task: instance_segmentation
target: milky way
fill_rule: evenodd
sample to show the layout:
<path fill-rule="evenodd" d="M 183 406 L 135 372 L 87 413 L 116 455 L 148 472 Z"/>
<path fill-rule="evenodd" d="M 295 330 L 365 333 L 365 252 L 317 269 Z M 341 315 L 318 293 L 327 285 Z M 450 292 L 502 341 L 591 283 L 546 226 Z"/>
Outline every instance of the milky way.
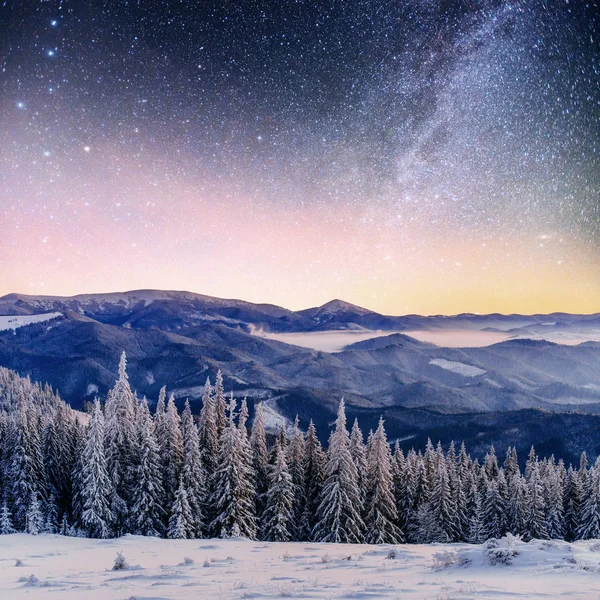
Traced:
<path fill-rule="evenodd" d="M 330 2 L 89 2 L 5 2 L 0 8 L 0 292 L 67 294 L 146 287 L 180 289 L 302 308 L 338 297 L 388 313 L 600 311 L 600 8 L 597 2 L 534 1 L 334 0 Z"/>

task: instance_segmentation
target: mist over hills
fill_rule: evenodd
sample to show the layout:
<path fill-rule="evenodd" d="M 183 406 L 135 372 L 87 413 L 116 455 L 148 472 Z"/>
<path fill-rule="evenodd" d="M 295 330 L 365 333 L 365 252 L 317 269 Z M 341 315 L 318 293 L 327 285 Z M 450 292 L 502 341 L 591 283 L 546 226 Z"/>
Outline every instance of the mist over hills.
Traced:
<path fill-rule="evenodd" d="M 521 339 L 517 337 L 564 336 L 572 343 L 574 336 L 593 340 L 600 331 L 600 315 L 524 315 L 387 316 L 338 300 L 311 309 L 292 311 L 273 305 L 214 298 L 188 292 L 143 290 L 121 293 L 57 297 L 10 294 L 0 300 L 0 364 L 38 381 L 49 382 L 74 407 L 105 393 L 114 382 L 120 351 L 126 350 L 132 387 L 155 402 L 160 386 L 167 385 L 181 403 L 187 397 L 198 407 L 204 382 L 222 369 L 226 387 L 252 400 L 265 399 L 274 417 L 292 418 L 297 412 L 305 423 L 313 417 L 324 435 L 340 396 L 345 395 L 351 416 L 359 415 L 366 425 L 384 413 L 390 438 L 419 439 L 430 434 L 443 439 L 470 439 L 472 445 L 495 440 L 497 445 L 535 443 L 575 454 L 584 435 L 589 450 L 600 438 L 600 386 L 600 343 L 591 341 L 571 346 L 540 339 Z M 325 352 L 255 335 L 257 331 L 271 333 L 361 332 L 380 336 L 350 344 L 339 352 Z M 517 338 L 482 347 L 450 348 L 419 341 L 402 331 L 496 331 Z"/>

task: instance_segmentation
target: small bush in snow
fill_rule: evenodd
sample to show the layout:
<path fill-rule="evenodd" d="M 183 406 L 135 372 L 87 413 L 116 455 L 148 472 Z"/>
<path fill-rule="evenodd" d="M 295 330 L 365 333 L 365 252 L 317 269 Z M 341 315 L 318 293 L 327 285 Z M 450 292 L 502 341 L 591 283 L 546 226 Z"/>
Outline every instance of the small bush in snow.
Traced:
<path fill-rule="evenodd" d="M 321 556 L 321 562 L 324 563 L 330 563 L 332 560 L 332 558 L 330 554 L 329 553 L 325 553 L 325 554 Z"/>
<path fill-rule="evenodd" d="M 388 554 L 386 558 L 390 560 L 395 560 L 397 557 L 397 553 L 396 549 L 391 549 Z"/>
<path fill-rule="evenodd" d="M 210 567 L 211 565 L 210 561 L 207 559 L 206 558 L 203 564 L 203 567 Z"/>
<path fill-rule="evenodd" d="M 129 565 L 122 552 L 118 552 L 113 565 L 112 570 L 115 571 L 121 570 L 125 570 L 129 569 Z"/>
<path fill-rule="evenodd" d="M 190 566 L 194 564 L 194 560 L 192 558 L 185 556 L 184 557 L 183 564 L 186 565 Z"/>
<path fill-rule="evenodd" d="M 24 566 L 24 565 L 23 561 L 19 558 L 18 557 L 15 561 L 15 565 L 16 567 L 20 567 Z"/>
<path fill-rule="evenodd" d="M 26 579 L 25 584 L 25 586 L 30 587 L 36 587 L 40 585 L 40 580 L 33 574 L 32 574 Z"/>
<path fill-rule="evenodd" d="M 512 565 L 512 558 L 519 554 L 515 549 L 506 547 L 496 548 L 488 549 L 486 554 L 490 565 L 495 565 L 499 564 Z"/>
<path fill-rule="evenodd" d="M 589 547 L 589 550 L 592 552 L 600 552 L 600 542 L 596 542 Z"/>
<path fill-rule="evenodd" d="M 437 569 L 441 569 L 449 567 L 455 565 L 457 562 L 457 557 L 456 552 L 452 551 L 444 551 L 433 554 L 433 567 Z"/>

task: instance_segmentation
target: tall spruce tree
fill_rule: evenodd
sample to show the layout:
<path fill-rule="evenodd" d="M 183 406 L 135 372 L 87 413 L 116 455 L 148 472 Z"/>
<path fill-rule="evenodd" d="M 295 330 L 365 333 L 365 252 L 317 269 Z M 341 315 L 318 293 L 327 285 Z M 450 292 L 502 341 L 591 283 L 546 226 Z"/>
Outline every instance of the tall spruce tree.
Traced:
<path fill-rule="evenodd" d="M 121 535 L 126 532 L 133 492 L 131 484 L 133 467 L 135 441 L 134 398 L 128 379 L 126 368 L 127 363 L 125 351 L 123 352 L 119 363 L 118 378 L 113 388 L 109 391 L 106 403 L 105 443 L 108 471 L 111 482 L 111 507 L 115 535 Z"/>
<path fill-rule="evenodd" d="M 155 437 L 155 425 L 150 414 L 146 398 L 144 397 L 136 413 L 136 438 L 133 481 L 133 504 L 131 529 L 135 534 L 151 536 L 159 536 L 163 535 L 164 495 L 162 483 L 161 463 L 158 444 Z"/>
<path fill-rule="evenodd" d="M 170 394 L 167 404 L 164 427 L 164 448 L 165 454 L 163 457 L 163 482 L 166 506 L 171 506 L 174 502 L 180 479 L 183 460 L 183 444 L 181 426 L 181 419 L 176 407 L 174 395 Z"/>
<path fill-rule="evenodd" d="M 204 471 L 209 481 L 217 468 L 218 462 L 219 436 L 218 431 L 216 409 L 209 377 L 207 379 L 204 388 L 202 399 L 202 406 L 198 425 L 199 429 L 199 443 Z"/>
<path fill-rule="evenodd" d="M 355 418 L 350 434 L 350 453 L 355 465 L 358 479 L 357 482 L 361 497 L 363 508 L 366 502 L 368 470 L 367 459 L 367 449 L 364 443 L 363 434 L 359 426 L 357 418 Z M 372 437 L 372 430 L 369 435 Z"/>
<path fill-rule="evenodd" d="M 235 536 L 240 536 L 254 539 L 257 532 L 254 501 L 255 495 L 252 467 L 252 457 L 243 441 L 235 421 L 235 411 L 236 403 L 232 394 L 228 408 L 229 412 L 227 422 L 220 439 L 219 456 L 219 465 L 212 477 L 212 502 L 215 509 L 215 516 L 211 525 L 212 536 L 225 538 Z"/>
<path fill-rule="evenodd" d="M 261 522 L 266 500 L 266 494 L 268 487 L 268 454 L 264 421 L 263 404 L 260 402 L 255 405 L 255 413 L 251 431 L 250 442 L 252 454 L 252 463 L 255 476 L 256 502 L 256 513 L 258 521 Z"/>
<path fill-rule="evenodd" d="M 600 538 L 600 460 L 597 460 L 595 465 L 587 475 L 589 486 L 585 494 L 584 500 L 581 506 L 580 524 L 577 530 L 577 537 L 580 539 Z"/>
<path fill-rule="evenodd" d="M 380 418 L 377 430 L 372 438 L 368 454 L 367 492 L 366 496 L 367 502 L 365 510 L 366 542 L 374 544 L 396 544 L 403 542 L 403 534 L 397 525 L 398 517 L 393 491 L 392 458 L 384 427 L 384 420 Z"/>
<path fill-rule="evenodd" d="M 502 536 L 503 525 L 505 517 L 504 508 L 496 479 L 489 480 L 486 475 L 485 495 L 482 504 L 482 531 L 484 539 L 499 538 Z"/>
<path fill-rule="evenodd" d="M 306 541 L 312 541 L 314 532 L 320 499 L 325 479 L 325 469 L 326 457 L 321 444 L 318 438 L 313 421 L 311 419 L 306 435 L 303 470 L 304 476 L 303 484 L 304 488 L 304 499 L 305 499 L 300 538 Z"/>
<path fill-rule="evenodd" d="M 261 532 L 262 538 L 268 541 L 285 542 L 293 539 L 296 528 L 294 522 L 294 496 L 296 489 L 286 459 L 286 451 L 281 446 L 278 439 L 274 447 L 274 459 L 269 471 L 265 508 L 262 520 Z"/>
<path fill-rule="evenodd" d="M 301 536 L 302 518 L 305 503 L 304 488 L 304 464 L 305 442 L 304 436 L 299 426 L 299 419 L 297 415 L 296 416 L 293 427 L 290 433 L 288 446 L 286 450 L 286 458 L 287 464 L 292 480 L 293 490 L 292 525 L 292 536 L 297 539 Z"/>
<path fill-rule="evenodd" d="M 220 369 L 217 371 L 214 390 L 214 402 L 218 437 L 220 437 L 227 424 L 226 410 L 227 404 L 223 382 L 223 377 Z"/>
<path fill-rule="evenodd" d="M 345 406 L 343 397 L 339 405 L 335 429 L 330 437 L 325 474 L 326 478 L 321 495 L 321 499 L 317 513 L 317 523 L 315 528 L 314 537 L 316 541 L 342 543 L 362 543 L 364 539 L 364 523 L 361 516 L 362 512 L 362 499 L 360 490 L 357 470 L 350 451 L 349 435 L 346 426 Z"/>
<path fill-rule="evenodd" d="M 421 530 L 419 538 L 423 542 L 451 542 L 457 538 L 457 512 L 450 484 L 450 479 L 445 461 L 442 457 L 438 464 L 433 490 L 429 502 L 421 508 L 419 518 Z"/>
<path fill-rule="evenodd" d="M 198 431 L 191 412 L 189 401 L 186 400 L 182 418 L 183 457 L 182 476 L 182 481 L 186 490 L 192 518 L 191 529 L 192 537 L 201 537 L 205 529 L 203 510 L 206 500 L 206 479 L 201 457 L 199 444 Z"/>
<path fill-rule="evenodd" d="M 13 525 L 12 514 L 8 507 L 6 499 L 4 499 L 2 506 L 0 510 L 0 535 L 7 535 L 17 533 Z"/>
<path fill-rule="evenodd" d="M 82 455 L 80 484 L 81 488 L 79 492 L 82 506 L 81 521 L 81 527 L 88 537 L 105 538 L 109 536 L 114 515 L 111 511 L 110 501 L 113 496 L 112 489 L 112 482 L 109 475 L 105 450 L 105 422 L 99 400 L 96 398 L 87 434 L 87 441 Z"/>
<path fill-rule="evenodd" d="M 192 537 L 195 529 L 187 492 L 182 478 L 180 478 L 179 484 L 175 492 L 173 503 L 171 507 L 167 535 L 171 539 L 186 539 Z"/>
<path fill-rule="evenodd" d="M 548 535 L 546 526 L 545 513 L 544 491 L 539 471 L 539 464 L 534 453 L 528 461 L 528 467 L 526 471 L 529 475 L 527 483 L 528 493 L 528 502 L 529 508 L 528 513 L 528 517 L 524 534 L 526 539 L 547 539 Z"/>

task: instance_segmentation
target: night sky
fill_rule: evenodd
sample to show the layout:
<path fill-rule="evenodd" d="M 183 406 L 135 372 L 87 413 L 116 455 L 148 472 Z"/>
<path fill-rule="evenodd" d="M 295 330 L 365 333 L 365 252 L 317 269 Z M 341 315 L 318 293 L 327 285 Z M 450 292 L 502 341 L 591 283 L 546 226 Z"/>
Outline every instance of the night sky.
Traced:
<path fill-rule="evenodd" d="M 0 4 L 0 293 L 67 294 L 146 288 L 182 289 L 303 309 L 337 297 L 390 314 L 410 313 L 600 311 L 600 4 L 593 1 L 334 0 L 329 2 L 49 1 L 17 0 Z"/>

